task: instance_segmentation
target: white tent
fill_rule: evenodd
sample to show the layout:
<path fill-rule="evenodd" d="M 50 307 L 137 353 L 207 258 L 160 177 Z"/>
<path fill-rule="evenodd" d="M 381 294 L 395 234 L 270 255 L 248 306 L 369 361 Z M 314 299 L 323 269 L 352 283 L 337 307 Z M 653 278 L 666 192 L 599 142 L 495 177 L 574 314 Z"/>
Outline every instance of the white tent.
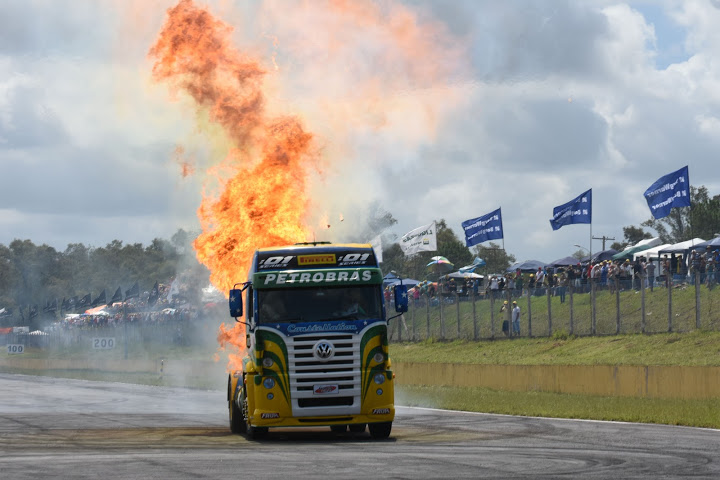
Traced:
<path fill-rule="evenodd" d="M 706 241 L 698 237 L 693 239 L 678 243 L 662 249 L 657 253 L 661 255 L 666 254 L 676 253 L 685 254 L 692 246 L 701 243 Z"/>
<path fill-rule="evenodd" d="M 633 254 L 633 261 L 639 257 L 644 257 L 648 259 L 652 259 L 660 256 L 658 253 L 660 250 L 673 246 L 670 244 L 664 244 L 642 251 L 637 252 Z"/>

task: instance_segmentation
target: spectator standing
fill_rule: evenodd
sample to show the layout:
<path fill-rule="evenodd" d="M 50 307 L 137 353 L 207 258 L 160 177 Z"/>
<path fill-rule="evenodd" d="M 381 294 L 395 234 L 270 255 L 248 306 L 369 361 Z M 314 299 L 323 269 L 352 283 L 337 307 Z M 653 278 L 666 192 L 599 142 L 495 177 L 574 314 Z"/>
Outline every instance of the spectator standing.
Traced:
<path fill-rule="evenodd" d="M 521 314 L 520 308 L 516 301 L 513 301 L 512 316 L 512 328 L 514 336 L 520 336 L 520 312 Z"/>
<path fill-rule="evenodd" d="M 645 271 L 648 281 L 648 285 L 651 292 L 654 291 L 655 275 L 656 266 L 652 261 L 648 261 L 645 265 Z"/>
<path fill-rule="evenodd" d="M 690 272 L 693 285 L 697 275 L 701 273 L 701 259 L 699 254 L 696 250 L 691 253 L 691 270 Z M 701 280 L 702 282 L 702 277 Z"/>
<path fill-rule="evenodd" d="M 565 302 L 565 298 L 566 290 L 568 283 L 568 275 L 564 270 L 560 270 L 558 277 L 558 284 L 557 291 L 560 298 L 560 302 L 563 303 Z"/>
<path fill-rule="evenodd" d="M 515 282 L 516 290 L 518 294 L 518 296 L 522 296 L 523 292 L 523 288 L 524 280 L 523 275 L 520 271 L 519 268 L 516 273 Z"/>
<path fill-rule="evenodd" d="M 498 280 L 497 276 L 493 276 L 490 281 L 490 289 L 492 298 L 498 298 L 499 283 Z"/>
<path fill-rule="evenodd" d="M 617 264 L 610 261 L 608 265 L 607 278 L 607 286 L 611 294 L 615 292 L 615 285 L 617 274 Z"/>
<path fill-rule="evenodd" d="M 642 275 L 642 266 L 640 262 L 640 258 L 638 256 L 633 264 L 632 268 L 633 278 L 633 288 L 637 291 L 639 291 L 641 287 Z"/>
<path fill-rule="evenodd" d="M 536 292 L 536 295 L 538 295 L 542 292 L 538 292 L 539 288 L 540 290 L 544 284 L 545 278 L 545 273 L 542 268 L 543 267 L 538 267 L 538 271 L 535 275 Z"/>

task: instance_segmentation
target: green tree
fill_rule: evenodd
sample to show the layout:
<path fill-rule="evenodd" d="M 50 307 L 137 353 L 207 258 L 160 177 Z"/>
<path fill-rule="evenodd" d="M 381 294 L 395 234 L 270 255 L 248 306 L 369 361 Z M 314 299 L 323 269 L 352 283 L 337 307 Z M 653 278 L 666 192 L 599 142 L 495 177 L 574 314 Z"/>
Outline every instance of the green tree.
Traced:
<path fill-rule="evenodd" d="M 512 264 L 516 263 L 516 259 L 514 255 L 507 253 L 500 245 L 493 242 L 489 242 L 488 246 L 479 245 L 475 246 L 475 254 L 486 262 L 485 266 L 481 267 L 480 272 L 484 274 L 502 273 L 506 271 Z"/>
<path fill-rule="evenodd" d="M 656 231 L 663 243 L 678 243 L 696 237 L 707 239 L 713 238 L 715 233 L 720 232 L 720 194 L 710 198 L 707 188 L 703 186 L 698 188 L 690 186 L 692 207 L 673 208 L 668 216 L 660 219 L 651 218 L 641 224 Z"/>
<path fill-rule="evenodd" d="M 609 247 L 619 251 L 636 244 L 642 240 L 652 238 L 653 236 L 650 232 L 646 232 L 642 227 L 628 226 L 623 227 L 624 241 L 622 242 L 615 242 Z"/>
<path fill-rule="evenodd" d="M 402 276 L 410 276 L 408 272 L 405 271 L 405 256 L 399 244 L 397 243 L 393 243 L 388 247 L 383 249 L 383 261 L 380 265 L 384 276 L 393 271 Z"/>

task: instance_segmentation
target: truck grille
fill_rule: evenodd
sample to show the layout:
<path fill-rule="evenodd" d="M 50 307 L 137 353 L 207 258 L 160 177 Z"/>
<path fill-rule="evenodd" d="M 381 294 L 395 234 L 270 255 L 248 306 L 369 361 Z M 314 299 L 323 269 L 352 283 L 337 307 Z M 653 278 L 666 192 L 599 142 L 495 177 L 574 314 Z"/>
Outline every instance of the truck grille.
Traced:
<path fill-rule="evenodd" d="M 360 413 L 360 392 L 361 388 L 359 344 L 361 336 L 344 333 L 324 333 L 295 336 L 287 338 L 287 344 L 289 360 L 290 386 L 293 412 L 293 416 L 339 415 L 356 414 Z M 326 362 L 315 357 L 313 350 L 316 344 L 323 340 L 333 344 L 334 355 Z M 337 387 L 336 393 L 321 395 L 314 392 L 316 386 L 330 386 Z"/>

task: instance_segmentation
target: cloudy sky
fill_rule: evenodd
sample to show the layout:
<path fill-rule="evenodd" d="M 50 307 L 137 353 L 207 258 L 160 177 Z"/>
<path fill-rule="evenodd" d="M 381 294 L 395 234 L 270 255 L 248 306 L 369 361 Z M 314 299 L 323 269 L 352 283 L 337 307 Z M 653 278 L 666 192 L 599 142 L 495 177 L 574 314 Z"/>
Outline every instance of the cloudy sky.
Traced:
<path fill-rule="evenodd" d="M 500 2 L 490 0 L 354 3 L 351 8 L 327 8 L 322 2 L 278 1 L 234 2 L 219 0 L 208 4 L 213 14 L 234 27 L 235 46 L 267 65 L 268 103 L 273 110 L 298 115 L 321 145 L 327 168 L 312 183 L 313 223 L 327 217 L 333 227 L 316 235 L 342 241 L 363 228 L 367 204 L 375 199 L 399 221 L 390 233 L 401 234 L 441 217 L 459 234 L 461 222 L 502 207 L 506 249 L 520 259 L 553 260 L 591 246 L 589 225 L 572 225 L 553 232 L 548 221 L 553 208 L 593 188 L 593 236 L 622 237 L 622 226 L 637 225 L 651 216 L 642 192 L 660 176 L 689 164 L 691 185 L 705 185 L 712 195 L 720 194 L 720 28 L 720 1 L 534 1 Z M 151 80 L 152 59 L 147 56 L 174 1 L 4 0 L 0 10 L 0 244 L 26 238 L 64 250 L 68 243 L 102 246 L 114 239 L 146 243 L 156 237 L 168 238 L 179 228 L 198 229 L 196 214 L 206 180 L 203 171 L 224 156 L 210 129 L 202 129 L 188 100 Z M 192 175 L 182 175 L 182 163 L 193 166 Z M 601 249 L 601 241 L 593 241 L 593 252 Z"/>

